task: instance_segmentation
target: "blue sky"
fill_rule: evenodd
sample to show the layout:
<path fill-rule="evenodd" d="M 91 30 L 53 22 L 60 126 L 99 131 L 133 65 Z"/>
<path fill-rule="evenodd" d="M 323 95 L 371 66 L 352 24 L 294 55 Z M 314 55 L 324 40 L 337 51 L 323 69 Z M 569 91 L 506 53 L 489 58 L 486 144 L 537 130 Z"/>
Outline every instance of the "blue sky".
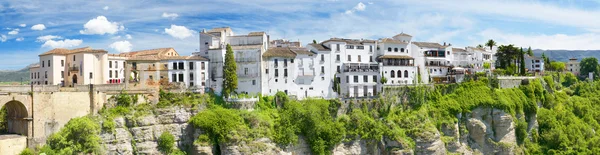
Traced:
<path fill-rule="evenodd" d="M 514 44 L 518 46 L 530 46 L 535 49 L 566 49 L 577 50 L 600 49 L 600 0 L 452 0 L 379 0 L 375 1 L 353 0 L 265 0 L 261 1 L 237 0 L 120 1 L 83 1 L 64 0 L 41 1 L 0 0 L 0 69 L 19 69 L 38 61 L 39 54 L 57 47 L 72 48 L 89 46 L 93 48 L 104 49 L 112 53 L 166 47 L 174 47 L 181 55 L 189 55 L 198 48 L 198 31 L 214 27 L 231 26 L 236 34 L 243 34 L 254 31 L 265 31 L 274 39 L 301 40 L 304 44 L 315 40 L 321 41 L 334 37 L 374 39 L 389 37 L 401 32 L 412 34 L 415 41 L 447 42 L 459 47 L 479 45 L 492 38 L 501 44 Z"/>

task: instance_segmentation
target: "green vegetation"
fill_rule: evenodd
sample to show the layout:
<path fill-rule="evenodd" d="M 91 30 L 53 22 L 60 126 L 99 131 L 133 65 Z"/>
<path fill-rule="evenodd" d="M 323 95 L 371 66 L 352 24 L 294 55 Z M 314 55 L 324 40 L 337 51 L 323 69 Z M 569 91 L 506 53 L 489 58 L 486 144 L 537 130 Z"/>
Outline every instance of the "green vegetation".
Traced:
<path fill-rule="evenodd" d="M 171 134 L 170 133 L 165 131 L 165 132 L 162 133 L 158 139 L 158 149 L 162 152 L 166 154 L 170 154 L 173 152 L 174 152 L 175 137 Z"/>
<path fill-rule="evenodd" d="M 490 48 L 491 51 L 494 45 L 495 46 L 496 46 L 496 42 L 493 40 L 491 39 L 489 40 L 484 44 Z"/>
<path fill-rule="evenodd" d="M 100 139 L 99 135 L 100 131 L 100 125 L 93 118 L 89 117 L 81 117 L 72 119 L 58 132 L 53 134 L 48 138 L 45 146 L 39 151 L 49 155 L 60 154 L 73 154 L 71 155 L 79 154 L 98 153 L 100 149 Z"/>
<path fill-rule="evenodd" d="M 19 155 L 35 155 L 34 151 L 28 148 L 25 148 L 24 150 L 19 153 Z"/>
<path fill-rule="evenodd" d="M 3 106 L 0 110 L 0 134 L 4 134 L 8 133 L 8 112 L 5 106 Z"/>
<path fill-rule="evenodd" d="M 238 86 L 237 75 L 237 67 L 233 52 L 232 47 L 228 44 L 226 48 L 225 60 L 223 70 L 223 90 L 222 92 L 223 96 L 227 96 L 226 97 L 232 93 L 234 93 Z"/>
<path fill-rule="evenodd" d="M 590 72 L 593 72 L 594 77 L 597 77 L 599 74 L 600 76 L 598 69 L 598 59 L 594 57 L 589 57 L 581 60 L 580 65 L 581 69 L 580 70 L 580 75 L 584 77 L 587 77 Z M 596 79 L 598 78 L 594 78 Z"/>
<path fill-rule="evenodd" d="M 525 60 L 524 55 L 525 55 L 523 51 L 523 48 L 521 48 L 519 53 L 518 55 L 520 59 L 519 62 L 520 62 L 519 65 L 520 63 L 519 72 L 522 77 L 523 76 L 526 74 Z"/>

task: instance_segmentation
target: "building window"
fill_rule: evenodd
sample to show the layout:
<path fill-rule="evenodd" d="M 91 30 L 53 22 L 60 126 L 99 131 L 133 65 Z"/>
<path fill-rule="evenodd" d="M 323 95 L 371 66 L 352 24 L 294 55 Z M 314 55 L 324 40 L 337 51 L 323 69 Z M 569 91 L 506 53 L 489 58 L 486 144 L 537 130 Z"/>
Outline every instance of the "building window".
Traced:
<path fill-rule="evenodd" d="M 203 62 L 201 62 L 201 70 L 205 70 L 205 63 Z"/>
<path fill-rule="evenodd" d="M 324 59 L 324 54 L 321 54 L 321 62 L 324 62 L 325 58 Z"/>
<path fill-rule="evenodd" d="M 340 51 L 340 44 L 336 44 L 336 51 Z"/>
<path fill-rule="evenodd" d="M 399 49 L 402 51 L 400 52 L 404 52 L 404 48 Z"/>
<path fill-rule="evenodd" d="M 349 83 L 350 79 L 349 81 L 349 76 L 346 76 L 346 82 Z"/>
<path fill-rule="evenodd" d="M 391 52 L 392 50 L 392 48 L 390 47 L 388 47 L 388 52 Z"/>
<path fill-rule="evenodd" d="M 358 55 L 358 62 L 361 62 L 361 57 L 362 56 Z"/>
<path fill-rule="evenodd" d="M 284 69 L 284 77 L 287 77 L 289 75 L 287 73 L 287 69 Z"/>
<path fill-rule="evenodd" d="M 115 61 L 115 68 L 118 68 L 118 63 L 119 62 Z"/>
<path fill-rule="evenodd" d="M 363 82 L 367 83 L 368 81 L 368 77 L 369 76 L 365 75 L 363 77 Z"/>
<path fill-rule="evenodd" d="M 402 71 L 400 70 L 398 70 L 397 73 L 397 77 L 400 78 L 402 77 L 402 73 L 401 75 Z"/>
<path fill-rule="evenodd" d="M 61 71 L 61 78 L 64 78 L 64 71 Z"/>
<path fill-rule="evenodd" d="M 395 73 L 392 69 L 390 72 L 390 77 L 393 78 L 395 77 Z"/>
<path fill-rule="evenodd" d="M 408 78 L 408 71 L 406 69 L 404 72 L 404 77 L 407 78 Z"/>
<path fill-rule="evenodd" d="M 252 80 L 252 85 L 256 85 L 256 80 Z"/>
<path fill-rule="evenodd" d="M 173 62 L 173 70 L 177 70 L 177 63 L 175 62 Z"/>
<path fill-rule="evenodd" d="M 278 60 L 276 59 L 274 59 L 274 66 L 277 67 L 278 67 Z"/>
<path fill-rule="evenodd" d="M 115 78 L 119 78 L 118 75 L 118 71 L 117 70 L 113 71 L 115 72 Z"/>
<path fill-rule="evenodd" d="M 373 57 L 371 56 L 369 56 L 369 62 L 373 62 Z"/>
<path fill-rule="evenodd" d="M 200 86 L 205 86 L 205 82 L 200 83 L 203 84 Z"/>
<path fill-rule="evenodd" d="M 265 74 L 269 75 L 267 74 L 269 74 L 269 69 L 265 69 Z"/>
<path fill-rule="evenodd" d="M 321 65 L 321 74 L 324 74 L 325 73 L 324 69 L 325 70 L 323 65 L 322 67 Z"/>
<path fill-rule="evenodd" d="M 179 82 L 184 82 L 184 78 L 183 74 L 179 74 Z"/>
<path fill-rule="evenodd" d="M 394 52 L 398 52 L 398 48 L 394 48 Z"/>
<path fill-rule="evenodd" d="M 112 68 L 112 61 L 109 61 L 109 68 Z"/>
<path fill-rule="evenodd" d="M 359 81 L 359 80 L 358 76 L 354 76 L 354 83 L 358 83 Z"/>
<path fill-rule="evenodd" d="M 151 75 L 149 75 L 149 80 L 153 80 L 153 76 Z"/>
<path fill-rule="evenodd" d="M 93 77 L 93 73 L 91 71 L 89 74 L 89 78 L 92 79 Z"/>
<path fill-rule="evenodd" d="M 74 54 L 73 57 L 73 61 L 76 61 L 76 58 Z"/>
<path fill-rule="evenodd" d="M 278 69 L 275 69 L 275 77 L 278 77 Z"/>
<path fill-rule="evenodd" d="M 190 87 L 193 87 L 194 86 L 194 82 L 190 82 Z"/>
<path fill-rule="evenodd" d="M 184 69 L 184 63 L 183 62 L 179 62 L 178 67 L 181 71 L 182 70 Z"/>
<path fill-rule="evenodd" d="M 178 82 L 176 81 L 177 79 L 177 75 L 176 74 L 172 74 L 172 82 Z"/>
<path fill-rule="evenodd" d="M 248 68 L 244 68 L 244 75 L 247 75 L 248 73 Z"/>
<path fill-rule="evenodd" d="M 346 48 L 349 49 L 354 49 L 354 46 L 352 45 L 346 45 Z"/>
<path fill-rule="evenodd" d="M 284 67 L 287 67 L 287 59 L 284 59 Z"/>
<path fill-rule="evenodd" d="M 336 61 L 339 62 L 340 60 L 340 55 L 338 55 L 340 54 L 336 55 Z"/>
<path fill-rule="evenodd" d="M 42 64 L 42 68 L 45 67 L 45 64 L 43 60 L 41 63 Z"/>
<path fill-rule="evenodd" d="M 340 66 L 337 66 L 337 70 L 336 68 L 337 73 L 341 73 L 340 70 L 341 69 Z"/>
<path fill-rule="evenodd" d="M 369 46 L 369 52 L 373 52 L 373 46 Z"/>
<path fill-rule="evenodd" d="M 109 78 L 112 78 L 112 71 L 109 71 Z"/>
<path fill-rule="evenodd" d="M 194 77 L 192 73 L 188 74 L 190 75 L 190 80 L 191 82 L 194 78 Z"/>
<path fill-rule="evenodd" d="M 374 75 L 373 78 L 373 82 L 377 82 L 377 75 Z"/>
<path fill-rule="evenodd" d="M 64 60 L 61 60 L 61 67 L 64 67 Z"/>
<path fill-rule="evenodd" d="M 357 46 L 357 49 L 364 49 L 364 46 Z"/>
<path fill-rule="evenodd" d="M 194 63 L 193 62 L 189 62 L 189 69 L 192 70 L 194 69 Z"/>
<path fill-rule="evenodd" d="M 348 55 L 347 60 L 349 63 L 351 60 L 351 55 Z"/>

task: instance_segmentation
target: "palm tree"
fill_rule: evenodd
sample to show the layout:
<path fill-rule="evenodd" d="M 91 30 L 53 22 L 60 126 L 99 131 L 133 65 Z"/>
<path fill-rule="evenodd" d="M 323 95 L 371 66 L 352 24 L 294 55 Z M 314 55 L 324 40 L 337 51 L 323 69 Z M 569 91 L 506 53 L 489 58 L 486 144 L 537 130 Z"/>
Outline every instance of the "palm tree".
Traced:
<path fill-rule="evenodd" d="M 485 45 L 491 48 L 489 49 L 492 50 L 493 46 L 496 46 L 496 42 L 493 40 L 492 39 L 488 40 L 485 44 Z"/>

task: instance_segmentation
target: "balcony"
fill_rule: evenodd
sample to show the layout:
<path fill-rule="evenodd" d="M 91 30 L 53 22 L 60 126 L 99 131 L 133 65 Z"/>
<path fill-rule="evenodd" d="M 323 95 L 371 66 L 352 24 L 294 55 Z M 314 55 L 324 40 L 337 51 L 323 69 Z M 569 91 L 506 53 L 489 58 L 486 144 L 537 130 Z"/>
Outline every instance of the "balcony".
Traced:
<path fill-rule="evenodd" d="M 163 66 L 150 66 L 146 69 L 149 71 L 165 70 L 169 70 L 167 68 L 169 67 Z"/>
<path fill-rule="evenodd" d="M 79 67 L 69 67 L 69 71 L 72 72 L 79 72 Z"/>
<path fill-rule="evenodd" d="M 445 51 L 438 51 L 432 50 L 430 51 L 425 51 L 424 54 L 425 57 L 440 58 L 445 58 L 446 54 Z"/>
<path fill-rule="evenodd" d="M 309 70 L 303 71 L 305 70 L 299 70 L 297 74 L 297 76 L 301 77 L 302 76 L 315 76 L 315 71 L 313 70 Z"/>
<path fill-rule="evenodd" d="M 376 64 L 357 63 L 345 63 L 347 64 L 343 64 L 343 72 L 379 72 L 379 66 Z"/>
<path fill-rule="evenodd" d="M 397 60 L 392 59 L 388 59 L 386 62 L 384 59 L 383 64 L 385 66 L 414 66 L 414 64 L 412 60 L 401 60 L 395 59 Z"/>

